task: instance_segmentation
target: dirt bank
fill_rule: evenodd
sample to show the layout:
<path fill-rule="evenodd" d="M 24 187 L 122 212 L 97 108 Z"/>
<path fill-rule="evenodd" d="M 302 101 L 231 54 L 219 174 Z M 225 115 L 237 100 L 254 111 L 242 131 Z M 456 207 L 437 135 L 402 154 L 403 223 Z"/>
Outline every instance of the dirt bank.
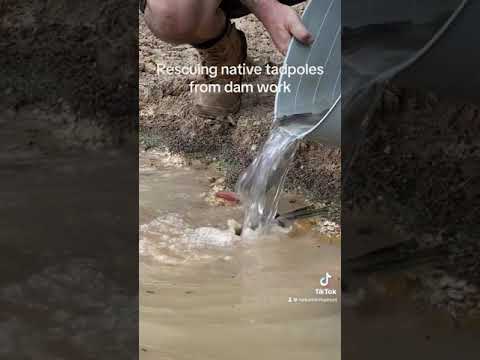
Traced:
<path fill-rule="evenodd" d="M 37 107 L 42 114 L 38 120 L 30 123 L 33 128 L 50 127 L 56 130 L 54 135 L 45 130 L 43 146 L 51 146 L 48 142 L 56 142 L 64 148 L 71 145 L 116 146 L 127 141 L 136 142 L 137 133 L 135 119 L 138 107 L 136 96 L 137 71 L 136 66 L 136 33 L 131 30 L 137 28 L 137 23 L 125 18 L 123 14 L 129 10 L 111 1 L 106 1 L 101 4 L 60 2 L 45 4 L 39 1 L 21 5 L 13 1 L 4 1 L 1 9 L 6 15 L 0 24 L 2 56 L 0 60 L 0 76 L 2 85 L 0 89 L 0 105 L 14 116 L 21 112 L 29 112 Z M 31 136 L 30 142 L 38 144 L 40 136 Z M 108 22 L 103 15 L 108 12 Z"/>
<path fill-rule="evenodd" d="M 435 306 L 446 309 L 455 318 L 466 313 L 477 319 L 480 315 L 480 247 L 478 218 L 480 214 L 480 127 L 478 107 L 471 104 L 440 98 L 426 91 L 400 89 L 391 84 L 383 95 L 382 102 L 366 128 L 366 139 L 358 149 L 357 156 L 342 189 L 342 218 L 343 234 L 346 241 L 353 240 L 361 245 L 378 242 L 383 248 L 383 252 L 374 252 L 364 260 L 371 272 L 406 271 L 422 290 L 416 292 L 416 296 Z M 386 247 L 385 238 L 396 244 L 391 248 Z"/>
<path fill-rule="evenodd" d="M 206 120 L 193 114 L 191 110 L 191 100 L 188 83 L 195 78 L 180 78 L 166 75 L 156 76 L 156 64 L 175 65 L 193 65 L 197 63 L 195 50 L 188 46 L 174 47 L 159 41 L 151 33 L 140 18 L 140 122 L 142 143 L 147 146 L 165 146 L 171 151 L 181 153 L 190 157 L 216 161 L 225 172 L 228 185 L 232 187 L 241 171 L 251 162 L 263 143 L 273 120 L 274 94 L 268 93 L 244 93 L 241 112 L 225 119 Z M 339 219 L 340 179 L 340 151 L 320 145 L 302 144 L 287 182 L 288 189 L 299 189 L 312 199 L 330 204 L 332 217 Z M 249 62 L 256 65 L 272 64 L 281 65 L 283 60 L 281 55 L 274 49 L 264 27 L 251 15 L 236 21 L 237 26 L 246 33 L 249 46 Z M 259 76 L 248 76 L 245 82 L 255 84 L 260 83 L 273 84 L 277 82 L 277 77 L 263 74 Z"/>

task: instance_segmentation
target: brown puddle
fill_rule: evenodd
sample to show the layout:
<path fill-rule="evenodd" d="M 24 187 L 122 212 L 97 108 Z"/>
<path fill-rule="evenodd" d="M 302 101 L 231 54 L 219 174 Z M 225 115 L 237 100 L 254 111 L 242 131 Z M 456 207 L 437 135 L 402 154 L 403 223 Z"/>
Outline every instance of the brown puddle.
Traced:
<path fill-rule="evenodd" d="M 340 359 L 340 251 L 338 237 L 328 237 L 314 230 L 307 224 L 299 224 L 291 234 L 277 228 L 270 235 L 255 239 L 242 239 L 226 226 L 229 219 L 242 220 L 241 208 L 232 206 L 215 206 L 206 201 L 213 171 L 206 169 L 194 169 L 181 165 L 181 160 L 169 158 L 164 153 L 141 153 L 140 165 L 140 359 L 181 360 L 232 360 L 249 358 L 287 360 Z M 332 275 L 329 286 L 322 288 L 319 281 L 327 272 Z M 329 289 L 330 294 L 315 294 L 318 288 Z M 292 206 L 288 202 L 280 207 Z"/>

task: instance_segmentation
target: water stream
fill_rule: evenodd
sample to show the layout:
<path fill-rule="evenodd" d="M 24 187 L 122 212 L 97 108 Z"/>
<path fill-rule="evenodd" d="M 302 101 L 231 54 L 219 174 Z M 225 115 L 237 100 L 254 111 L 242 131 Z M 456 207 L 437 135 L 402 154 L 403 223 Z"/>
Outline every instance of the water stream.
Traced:
<path fill-rule="evenodd" d="M 318 114 L 302 114 L 287 116 L 276 121 L 270 132 L 268 137 L 260 152 L 240 178 L 237 184 L 237 191 L 241 198 L 244 210 L 244 229 L 264 229 L 271 224 L 277 214 L 279 200 L 288 171 L 298 148 L 299 140 L 315 126 L 322 118 L 326 111 Z"/>
<path fill-rule="evenodd" d="M 262 150 L 249 167 L 242 175 L 239 180 L 237 186 L 237 192 L 239 193 L 245 212 L 243 229 L 253 229 L 262 228 L 271 223 L 277 213 L 279 199 L 288 170 L 296 152 L 298 146 L 297 137 L 282 127 L 273 128 L 262 149 Z"/>

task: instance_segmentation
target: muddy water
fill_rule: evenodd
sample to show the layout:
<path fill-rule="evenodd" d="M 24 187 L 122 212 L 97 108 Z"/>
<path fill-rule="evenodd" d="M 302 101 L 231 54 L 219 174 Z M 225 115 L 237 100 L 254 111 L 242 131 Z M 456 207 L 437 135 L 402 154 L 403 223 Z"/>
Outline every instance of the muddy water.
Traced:
<path fill-rule="evenodd" d="M 242 239 L 228 229 L 227 219 L 242 219 L 242 209 L 232 206 L 214 206 L 204 199 L 210 188 L 209 183 L 210 170 L 189 168 L 171 160 L 165 161 L 164 155 L 148 153 L 141 156 L 140 182 L 140 359 L 173 360 L 230 360 L 243 359 L 289 360 L 340 359 L 340 303 L 338 295 L 315 295 L 315 289 L 320 287 L 319 280 L 327 271 L 333 276 L 328 288 L 339 292 L 340 254 L 337 239 L 329 238 L 306 227 L 298 227 L 293 234 L 276 228 L 270 235 L 257 239 Z M 280 208 L 292 205 L 280 202 Z M 302 302 L 315 300 L 319 302 Z"/>

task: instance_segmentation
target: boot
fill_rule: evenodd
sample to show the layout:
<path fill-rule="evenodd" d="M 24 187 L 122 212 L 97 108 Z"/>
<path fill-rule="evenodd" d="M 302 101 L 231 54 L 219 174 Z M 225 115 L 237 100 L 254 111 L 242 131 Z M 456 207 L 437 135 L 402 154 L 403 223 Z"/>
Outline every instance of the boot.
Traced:
<path fill-rule="evenodd" d="M 227 93 L 225 90 L 225 85 L 231 82 L 235 84 L 241 84 L 242 76 L 238 75 L 221 75 L 221 66 L 236 66 L 245 62 L 247 53 L 247 45 L 245 36 L 243 32 L 236 29 L 235 25 L 227 20 L 227 28 L 224 35 L 213 45 L 207 48 L 197 48 L 203 66 L 216 66 L 218 75 L 216 78 L 203 77 L 202 83 L 219 84 L 221 87 L 221 91 L 208 93 L 194 92 L 193 97 L 194 109 L 196 113 L 202 116 L 210 118 L 220 117 L 235 113 L 240 109 L 241 99 L 241 93 Z"/>

